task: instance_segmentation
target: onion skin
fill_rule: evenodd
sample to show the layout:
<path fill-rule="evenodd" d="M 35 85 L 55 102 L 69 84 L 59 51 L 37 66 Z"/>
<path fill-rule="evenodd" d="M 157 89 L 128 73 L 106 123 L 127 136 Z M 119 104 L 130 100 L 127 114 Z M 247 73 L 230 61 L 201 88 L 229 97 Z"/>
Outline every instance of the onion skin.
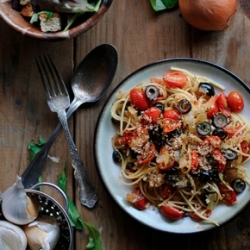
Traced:
<path fill-rule="evenodd" d="M 228 24 L 231 19 L 237 11 L 237 0 L 179 0 L 179 7 L 182 15 L 186 22 L 198 29 L 203 30 L 210 31 L 214 30 L 215 31 L 224 30 L 228 28 Z"/>

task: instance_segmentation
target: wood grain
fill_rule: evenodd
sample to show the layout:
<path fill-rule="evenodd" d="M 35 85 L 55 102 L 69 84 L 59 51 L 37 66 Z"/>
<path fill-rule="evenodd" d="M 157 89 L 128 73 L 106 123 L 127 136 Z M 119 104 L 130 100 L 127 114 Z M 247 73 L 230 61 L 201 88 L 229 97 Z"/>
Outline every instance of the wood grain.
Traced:
<path fill-rule="evenodd" d="M 70 89 L 70 80 L 73 70 L 83 57 L 92 49 L 98 45 L 105 43 L 113 44 L 117 49 L 119 62 L 112 85 L 105 96 L 101 100 L 94 104 L 82 106 L 69 121 L 72 132 L 78 149 L 89 172 L 91 179 L 98 190 L 100 200 L 97 206 L 92 210 L 82 207 L 77 197 L 77 188 L 74 182 L 66 140 L 62 132 L 51 150 L 50 154 L 60 158 L 60 164 L 48 160 L 43 173 L 44 180 L 57 183 L 57 176 L 61 171 L 64 163 L 66 163 L 69 195 L 74 198 L 77 206 L 84 219 L 100 228 L 105 250 L 159 250 L 168 249 L 173 245 L 175 249 L 210 250 L 245 250 L 250 249 L 250 211 L 248 206 L 240 216 L 234 219 L 227 224 L 213 231 L 191 235 L 176 235 L 158 231 L 147 227 L 131 218 L 120 209 L 109 195 L 99 177 L 94 161 L 93 151 L 94 131 L 99 113 L 108 95 L 117 84 L 135 70 L 149 63 L 167 58 L 184 57 L 201 58 L 218 64 L 232 71 L 248 84 L 250 77 L 249 65 L 250 57 L 250 10 L 249 1 L 239 0 L 238 11 L 232 20 L 228 29 L 220 32 L 205 32 L 193 29 L 183 20 L 178 9 L 157 13 L 153 11 L 149 1 L 129 0 L 131 1 L 114 0 L 109 10 L 95 27 L 74 39 L 57 42 L 46 42 L 25 37 L 8 27 L 4 22 L 0 20 L 0 113 L 0 157 L 1 161 L 0 170 L 0 192 L 13 183 L 17 174 L 21 174 L 29 163 L 27 145 L 31 139 L 37 140 L 39 134 L 48 139 L 58 122 L 56 115 L 50 112 L 47 106 L 37 70 L 34 61 L 34 56 L 49 53 Z M 87 240 L 86 233 L 76 232 L 76 240 L 74 246 L 76 250 L 84 249 Z"/>

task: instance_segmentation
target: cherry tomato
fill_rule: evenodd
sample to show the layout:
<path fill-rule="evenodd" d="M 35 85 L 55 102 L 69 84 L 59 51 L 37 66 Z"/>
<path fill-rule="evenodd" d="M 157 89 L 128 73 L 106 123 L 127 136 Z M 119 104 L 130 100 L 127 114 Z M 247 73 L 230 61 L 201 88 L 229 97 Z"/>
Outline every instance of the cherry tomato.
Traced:
<path fill-rule="evenodd" d="M 166 205 L 161 206 L 160 209 L 163 214 L 164 215 L 169 218 L 175 220 L 181 219 L 183 217 L 184 213 L 178 209 L 172 206 L 166 204 Z"/>
<path fill-rule="evenodd" d="M 179 88 L 183 88 L 186 84 L 188 81 L 188 80 L 187 76 L 183 73 L 179 71 L 169 71 L 163 75 L 163 79 L 166 84 L 168 87 Z"/>
<path fill-rule="evenodd" d="M 245 141 L 243 141 L 240 143 L 241 149 L 243 152 L 243 153 L 248 154 L 250 154 L 250 143 L 248 143 L 248 142 L 244 140 Z"/>
<path fill-rule="evenodd" d="M 140 190 L 139 186 L 138 188 L 137 186 L 133 191 L 133 193 L 137 195 L 138 196 L 138 200 L 135 201 L 134 204 L 139 210 L 143 210 L 147 208 L 149 204 L 149 202 L 144 196 Z"/>
<path fill-rule="evenodd" d="M 160 192 L 162 196 L 164 199 L 167 198 L 174 193 L 174 187 L 171 186 L 167 184 L 165 184 L 162 188 Z"/>
<path fill-rule="evenodd" d="M 137 161 L 139 165 L 143 165 L 148 163 L 154 159 L 156 154 L 156 149 L 154 144 L 150 144 L 150 146 L 147 150 L 147 151 L 140 155 L 138 155 L 137 160 Z"/>
<path fill-rule="evenodd" d="M 218 170 L 219 172 L 223 172 L 226 166 L 226 159 L 223 155 L 221 151 L 219 149 L 215 149 L 212 151 L 212 155 L 215 160 L 219 163 Z"/>
<path fill-rule="evenodd" d="M 175 130 L 180 127 L 181 127 L 182 123 L 181 120 L 176 120 L 169 118 L 163 118 L 162 121 L 163 131 L 164 133 L 168 133 Z"/>
<path fill-rule="evenodd" d="M 164 111 L 163 116 L 163 118 L 169 118 L 175 120 L 179 120 L 181 117 L 181 115 L 179 111 L 174 109 L 172 109 Z"/>
<path fill-rule="evenodd" d="M 137 109 L 140 111 L 146 110 L 149 106 L 149 100 L 147 98 L 145 93 L 142 89 L 138 88 L 133 88 L 130 92 L 130 98 L 131 102 L 135 107 Z"/>
<path fill-rule="evenodd" d="M 202 221 L 204 219 L 202 218 L 197 214 L 193 212 L 191 212 L 187 214 L 191 217 L 189 218 L 191 218 L 198 221 Z M 212 215 L 212 210 L 208 209 L 203 213 L 202 214 L 203 216 L 207 218 L 210 217 L 211 213 Z"/>
<path fill-rule="evenodd" d="M 216 95 L 212 97 L 211 97 L 208 102 L 207 118 L 208 117 L 210 119 L 216 114 L 220 111 L 219 110 L 216 100 L 217 100 L 217 96 Z"/>
<path fill-rule="evenodd" d="M 243 126 L 239 125 L 236 127 L 229 125 L 226 126 L 222 129 L 227 132 L 227 137 L 230 138 L 236 135 L 237 136 L 238 136 L 242 135 L 244 131 L 242 131 L 239 133 L 237 133 L 241 128 Z"/>
<path fill-rule="evenodd" d="M 160 150 L 159 155 L 160 160 L 161 158 L 160 162 L 157 163 L 157 165 L 160 169 L 165 170 L 170 169 L 174 164 L 174 156 L 170 153 L 172 152 L 169 152 L 167 148 L 163 146 Z"/>
<path fill-rule="evenodd" d="M 143 114 L 142 117 L 143 121 L 147 123 L 156 124 L 158 119 L 159 118 L 161 113 L 160 109 L 159 109 L 156 107 L 152 107 L 148 108 Z"/>
<path fill-rule="evenodd" d="M 244 106 L 244 101 L 242 95 L 237 91 L 231 91 L 228 95 L 227 99 L 228 105 L 233 112 L 241 112 L 243 110 Z"/>
<path fill-rule="evenodd" d="M 191 152 L 191 165 L 193 170 L 197 169 L 199 164 L 198 159 L 198 155 L 197 151 L 193 150 Z"/>
<path fill-rule="evenodd" d="M 127 147 L 128 146 L 128 142 L 125 136 L 120 136 L 116 138 L 115 139 L 114 144 L 117 149 L 123 149 Z"/>
<path fill-rule="evenodd" d="M 222 112 L 226 117 L 227 115 L 227 117 L 231 115 L 231 112 L 229 107 L 228 104 L 227 98 L 225 94 L 223 93 L 221 93 L 218 97 L 216 101 L 220 112 Z"/>
<path fill-rule="evenodd" d="M 236 202 L 237 198 L 237 196 L 234 190 L 229 188 L 230 187 L 228 187 L 223 183 L 219 183 L 218 187 L 219 187 L 220 192 L 222 196 L 222 200 L 228 205 L 232 205 Z"/>

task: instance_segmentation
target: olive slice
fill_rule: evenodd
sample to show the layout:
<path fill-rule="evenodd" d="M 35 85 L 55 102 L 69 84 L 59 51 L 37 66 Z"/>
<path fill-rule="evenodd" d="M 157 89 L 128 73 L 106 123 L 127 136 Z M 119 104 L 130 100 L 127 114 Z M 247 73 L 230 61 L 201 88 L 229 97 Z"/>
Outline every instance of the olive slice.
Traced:
<path fill-rule="evenodd" d="M 201 82 L 199 85 L 199 92 L 203 93 L 209 96 L 210 96 L 210 97 L 215 95 L 215 91 L 213 86 L 209 83 L 205 82 Z"/>
<path fill-rule="evenodd" d="M 149 100 L 155 100 L 159 95 L 159 90 L 156 86 L 152 85 L 150 85 L 146 87 L 145 91 L 146 95 Z"/>
<path fill-rule="evenodd" d="M 226 159 L 231 161 L 236 159 L 238 155 L 236 154 L 238 153 L 230 149 L 223 149 L 222 152 L 224 156 Z"/>
<path fill-rule="evenodd" d="M 197 123 L 196 129 L 199 135 L 204 136 L 209 135 L 211 131 L 211 124 L 209 122 L 205 121 L 206 122 L 202 122 L 198 124 Z"/>
<path fill-rule="evenodd" d="M 189 100 L 185 99 L 182 99 L 182 100 L 178 102 L 177 108 L 180 113 L 185 114 L 189 112 L 191 110 L 192 106 Z"/>
<path fill-rule="evenodd" d="M 221 128 L 216 128 L 213 132 L 212 134 L 219 137 L 221 139 L 225 139 L 227 136 L 228 135 L 226 131 Z"/>
<path fill-rule="evenodd" d="M 231 184 L 231 185 L 235 192 L 240 193 L 241 193 L 245 190 L 246 186 L 246 185 L 245 181 L 240 178 L 237 178 L 233 180 Z"/>
<path fill-rule="evenodd" d="M 215 127 L 220 128 L 225 127 L 228 123 L 228 119 L 225 115 L 221 113 L 219 113 L 215 114 L 212 118 L 212 123 Z"/>
<path fill-rule="evenodd" d="M 112 158 L 115 163 L 121 163 L 122 160 L 120 155 L 117 150 L 114 150 L 112 154 Z"/>

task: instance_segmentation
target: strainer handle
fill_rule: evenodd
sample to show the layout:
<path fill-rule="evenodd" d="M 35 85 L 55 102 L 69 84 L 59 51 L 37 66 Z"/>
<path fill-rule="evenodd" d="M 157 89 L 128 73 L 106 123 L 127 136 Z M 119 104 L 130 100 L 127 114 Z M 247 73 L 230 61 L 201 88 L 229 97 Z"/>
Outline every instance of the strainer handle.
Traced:
<path fill-rule="evenodd" d="M 31 189 L 36 189 L 41 186 L 48 186 L 52 187 L 58 191 L 63 197 L 64 201 L 64 209 L 68 214 L 68 202 L 67 197 L 63 190 L 59 187 L 56 185 L 52 183 L 46 182 L 40 182 L 42 183 L 38 183 L 32 186 Z"/>

